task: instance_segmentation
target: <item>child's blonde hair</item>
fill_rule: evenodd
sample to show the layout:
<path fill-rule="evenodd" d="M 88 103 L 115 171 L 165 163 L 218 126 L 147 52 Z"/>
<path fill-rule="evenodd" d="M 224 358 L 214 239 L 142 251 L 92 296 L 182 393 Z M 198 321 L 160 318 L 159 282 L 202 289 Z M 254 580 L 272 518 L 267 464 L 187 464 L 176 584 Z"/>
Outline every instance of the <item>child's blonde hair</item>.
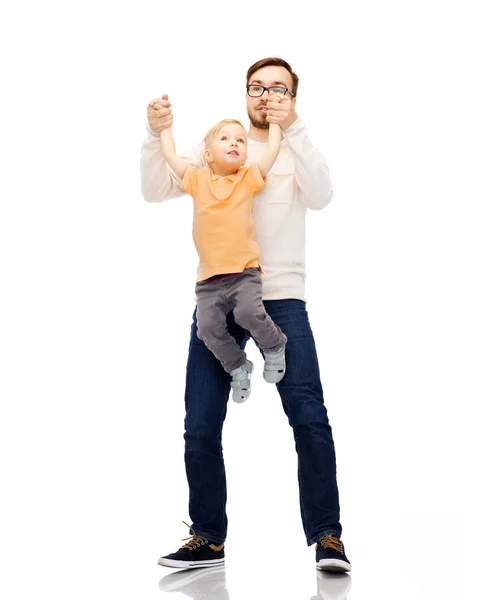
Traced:
<path fill-rule="evenodd" d="M 212 127 L 206 134 L 203 140 L 206 146 L 210 139 L 216 136 L 224 125 L 231 124 L 236 124 L 242 127 L 246 133 L 245 127 L 238 120 L 232 119 L 224 119 L 219 122 Z"/>

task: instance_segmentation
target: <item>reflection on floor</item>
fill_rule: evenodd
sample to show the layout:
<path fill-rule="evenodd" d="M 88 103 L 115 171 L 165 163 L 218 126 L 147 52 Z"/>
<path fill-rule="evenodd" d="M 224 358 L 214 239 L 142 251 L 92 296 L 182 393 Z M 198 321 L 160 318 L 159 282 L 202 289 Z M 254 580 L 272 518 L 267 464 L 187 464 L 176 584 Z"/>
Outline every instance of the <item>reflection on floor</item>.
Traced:
<path fill-rule="evenodd" d="M 178 592 L 193 600 L 235 600 L 230 595 L 227 589 L 226 578 L 226 570 L 225 565 L 213 568 L 186 569 L 168 574 L 159 581 L 159 587 L 162 592 L 169 593 Z M 351 577 L 347 574 L 336 574 L 317 571 L 317 592 L 315 596 L 297 600 L 345 600 L 351 586 Z M 263 600 L 258 595 L 257 600 Z"/>

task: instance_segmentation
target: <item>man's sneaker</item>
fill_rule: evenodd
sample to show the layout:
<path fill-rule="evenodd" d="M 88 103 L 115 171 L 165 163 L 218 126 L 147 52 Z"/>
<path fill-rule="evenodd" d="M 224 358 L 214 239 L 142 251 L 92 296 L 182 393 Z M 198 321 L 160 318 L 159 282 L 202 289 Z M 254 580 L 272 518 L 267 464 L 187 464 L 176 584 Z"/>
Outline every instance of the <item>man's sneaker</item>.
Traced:
<path fill-rule="evenodd" d="M 331 534 L 322 537 L 316 545 L 316 565 L 317 569 L 335 572 L 346 572 L 351 570 L 351 565 L 346 556 L 343 544 L 340 539 Z"/>
<path fill-rule="evenodd" d="M 194 535 L 184 539 L 183 541 L 189 540 L 177 552 L 161 557 L 158 562 L 159 565 L 175 568 L 189 568 L 212 567 L 224 564 L 224 544 L 217 544 L 197 535 L 191 527 L 185 523 Z"/>
<path fill-rule="evenodd" d="M 232 397 L 234 401 L 240 403 L 245 401 L 250 396 L 251 390 L 251 378 L 254 366 L 252 362 L 247 359 L 245 364 L 230 372 L 231 378 L 231 386 L 233 394 Z"/>
<path fill-rule="evenodd" d="M 275 352 L 264 351 L 264 365 L 263 376 L 266 382 L 271 383 L 277 383 L 282 380 L 286 372 L 285 349 L 284 345 L 279 351 Z"/>

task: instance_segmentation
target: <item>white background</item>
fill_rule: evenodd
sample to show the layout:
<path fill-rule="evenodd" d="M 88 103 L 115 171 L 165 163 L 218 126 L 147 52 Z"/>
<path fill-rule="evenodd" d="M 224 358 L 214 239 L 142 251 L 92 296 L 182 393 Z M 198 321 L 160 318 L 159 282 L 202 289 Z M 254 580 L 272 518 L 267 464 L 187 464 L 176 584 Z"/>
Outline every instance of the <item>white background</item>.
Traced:
<path fill-rule="evenodd" d="M 488 477 L 487 408 L 489 396 L 489 157 L 488 26 L 483 2 L 326 1 L 319 7 L 306 0 L 299 2 L 208 3 L 144 2 L 25 3 L 2 9 L 0 35 L 2 54 L 0 236 L 1 536 L 2 596 L 12 598 L 152 598 L 167 595 L 157 587 L 166 570 L 156 566 L 158 557 L 176 549 L 186 534 L 187 490 L 183 459 L 183 390 L 196 258 L 191 238 L 191 206 L 188 197 L 157 205 L 146 204 L 140 194 L 139 163 L 148 100 L 168 91 L 174 106 L 176 143 L 181 151 L 198 141 L 214 122 L 228 116 L 246 121 L 244 86 L 247 67 L 265 56 L 278 55 L 289 61 L 300 77 L 297 108 L 315 145 L 326 155 L 334 184 L 334 200 L 324 211 L 308 214 L 307 305 L 317 344 L 328 410 L 336 441 L 344 542 L 353 565 L 351 598 L 469 598 L 485 588 L 477 569 L 488 556 L 485 481 Z M 308 600 L 315 592 L 314 549 L 306 547 L 300 522 L 293 437 L 275 390 L 256 376 L 252 398 L 242 406 L 231 403 L 223 435 L 229 486 L 227 567 L 229 598 L 289 598 Z M 250 345 L 250 357 L 260 363 L 258 352 Z"/>

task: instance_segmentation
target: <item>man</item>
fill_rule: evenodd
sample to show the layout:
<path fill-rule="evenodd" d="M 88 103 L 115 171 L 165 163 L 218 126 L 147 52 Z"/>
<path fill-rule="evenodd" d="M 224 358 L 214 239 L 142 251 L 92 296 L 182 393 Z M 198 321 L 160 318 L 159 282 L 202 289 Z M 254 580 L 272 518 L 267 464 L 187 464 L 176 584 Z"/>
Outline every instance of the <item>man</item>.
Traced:
<path fill-rule="evenodd" d="M 314 340 L 305 305 L 305 216 L 307 208 L 315 210 L 324 208 L 333 196 L 328 167 L 322 155 L 313 147 L 295 110 L 298 78 L 287 62 L 279 58 L 266 58 L 251 66 L 247 74 L 247 110 L 249 118 L 247 164 L 253 164 L 267 143 L 269 123 L 279 123 L 283 136 L 280 153 L 269 174 L 267 183 L 254 200 L 255 236 L 260 248 L 260 262 L 263 268 L 263 298 L 266 311 L 288 338 L 285 377 L 276 385 L 293 431 L 298 457 L 298 473 L 301 516 L 308 546 L 316 543 L 316 566 L 321 570 L 350 571 L 341 536 L 334 442 L 325 406 Z M 185 568 L 217 565 L 224 563 L 224 545 L 227 531 L 225 471 L 222 452 L 221 437 L 230 388 L 230 377 L 196 334 L 196 312 L 194 312 L 187 366 L 185 401 L 185 461 L 189 490 L 189 512 L 192 522 L 190 541 L 176 552 L 160 558 L 159 565 Z M 171 106 L 166 94 L 148 106 L 148 138 L 142 146 L 141 168 L 143 197 L 150 202 L 165 201 L 182 193 L 179 180 L 164 163 L 160 150 L 159 132 L 172 124 Z M 243 349 L 249 334 L 235 323 L 233 313 L 227 315 L 227 328 Z M 202 146 L 198 145 L 183 155 L 188 162 L 197 166 L 205 166 Z M 269 96 L 282 91 L 281 102 L 268 101 Z"/>

